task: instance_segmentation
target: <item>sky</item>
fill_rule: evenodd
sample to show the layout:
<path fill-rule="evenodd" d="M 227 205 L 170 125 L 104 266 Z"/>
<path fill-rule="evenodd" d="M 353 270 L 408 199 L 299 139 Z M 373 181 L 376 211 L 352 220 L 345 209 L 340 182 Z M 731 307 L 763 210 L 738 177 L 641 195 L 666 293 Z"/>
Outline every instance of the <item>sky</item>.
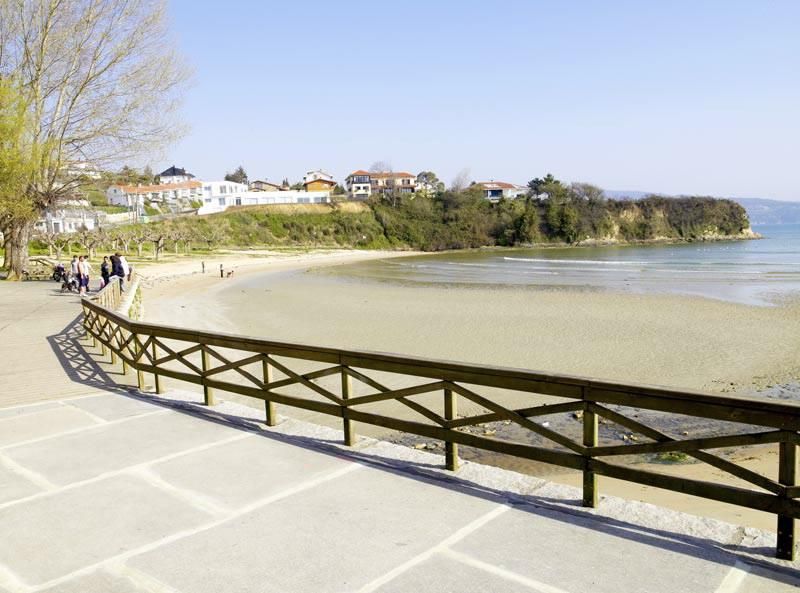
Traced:
<path fill-rule="evenodd" d="M 447 184 L 465 170 L 470 180 L 500 180 L 522 184 L 548 172 L 565 181 L 590 182 L 607 189 L 670 193 L 800 200 L 800 63 L 800 2 L 676 1 L 666 2 L 407 0 L 403 2 L 230 0 L 224 2 L 170 1 L 171 26 L 176 43 L 195 72 L 180 113 L 190 132 L 151 163 L 156 172 L 175 163 L 203 179 L 218 179 L 241 164 L 252 179 L 299 181 L 307 170 L 322 168 L 341 181 L 351 172 L 383 160 L 399 171 L 433 170 Z"/>

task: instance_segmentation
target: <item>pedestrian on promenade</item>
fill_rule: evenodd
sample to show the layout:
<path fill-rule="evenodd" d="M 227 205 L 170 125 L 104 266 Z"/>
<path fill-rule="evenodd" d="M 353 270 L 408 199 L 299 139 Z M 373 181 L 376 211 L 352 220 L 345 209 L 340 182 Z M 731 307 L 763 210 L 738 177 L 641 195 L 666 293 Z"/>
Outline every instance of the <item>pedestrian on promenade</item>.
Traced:
<path fill-rule="evenodd" d="M 202 274 L 205 274 L 205 262 L 203 261 L 201 261 L 201 264 Z"/>
<path fill-rule="evenodd" d="M 107 285 L 111 274 L 111 264 L 108 256 L 104 256 L 100 267 L 101 273 L 101 289 Z"/>
<path fill-rule="evenodd" d="M 120 259 L 120 255 L 117 251 L 111 258 L 112 276 L 115 276 L 119 278 L 120 290 L 124 292 L 124 270 Z"/>
<path fill-rule="evenodd" d="M 83 295 L 88 292 L 89 280 L 91 269 L 90 265 L 88 261 L 88 256 L 80 256 L 77 262 L 79 286 L 79 294 Z"/>
<path fill-rule="evenodd" d="M 75 277 L 79 276 L 78 275 L 78 257 L 77 255 L 73 255 L 70 266 L 71 274 Z"/>
<path fill-rule="evenodd" d="M 124 255 L 120 255 L 120 262 L 123 270 L 124 278 L 130 281 L 131 277 L 132 268 L 127 261 Z"/>

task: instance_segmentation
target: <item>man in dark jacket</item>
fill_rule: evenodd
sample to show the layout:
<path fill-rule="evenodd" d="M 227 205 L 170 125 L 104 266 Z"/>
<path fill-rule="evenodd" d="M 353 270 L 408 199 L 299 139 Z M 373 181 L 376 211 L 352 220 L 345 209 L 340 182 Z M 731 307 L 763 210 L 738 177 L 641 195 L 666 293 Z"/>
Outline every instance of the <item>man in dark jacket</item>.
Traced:
<path fill-rule="evenodd" d="M 111 263 L 112 275 L 118 277 L 120 285 L 120 290 L 124 290 L 124 282 L 125 276 L 122 263 L 120 258 L 120 254 L 118 252 L 111 256 Z"/>

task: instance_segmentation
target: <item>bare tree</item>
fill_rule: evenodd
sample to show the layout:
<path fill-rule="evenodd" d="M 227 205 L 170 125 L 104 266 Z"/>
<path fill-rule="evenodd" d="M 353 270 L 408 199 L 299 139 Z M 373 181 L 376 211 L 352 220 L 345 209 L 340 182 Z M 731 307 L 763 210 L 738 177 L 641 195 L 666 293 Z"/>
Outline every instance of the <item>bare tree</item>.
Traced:
<path fill-rule="evenodd" d="M 150 224 L 145 227 L 146 235 L 149 241 L 153 243 L 154 259 L 158 262 L 160 254 L 164 247 L 165 241 L 168 236 L 168 228 L 160 224 Z"/>
<path fill-rule="evenodd" d="M 137 246 L 137 256 L 141 259 L 143 252 L 143 245 L 150 241 L 148 229 L 145 224 L 136 224 L 129 232 L 130 240 Z"/>
<path fill-rule="evenodd" d="M 391 163 L 384 161 L 375 161 L 370 167 L 369 172 L 373 173 L 380 172 L 392 172 L 393 170 Z"/>
<path fill-rule="evenodd" d="M 470 170 L 467 168 L 465 168 L 460 171 L 452 181 L 450 186 L 451 191 L 458 192 L 462 191 L 468 187 L 470 183 Z"/>
<path fill-rule="evenodd" d="M 36 232 L 35 238 L 47 245 L 50 257 L 54 257 L 58 260 L 61 260 L 61 255 L 71 238 L 64 233 L 47 230 Z"/>
<path fill-rule="evenodd" d="M 10 243 L 9 278 L 18 278 L 27 261 L 27 249 L 35 219 L 45 210 L 71 194 L 83 180 L 64 174 L 71 164 L 88 161 L 99 167 L 106 167 L 157 149 L 180 134 L 182 127 L 176 126 L 175 114 L 183 84 L 188 79 L 188 70 L 176 52 L 166 24 L 165 0 L 0 0 L 0 71 L 7 79 L 16 81 L 23 95 L 28 122 L 26 159 L 34 164 L 16 201 L 29 206 L 29 214 L 0 218 Z"/>

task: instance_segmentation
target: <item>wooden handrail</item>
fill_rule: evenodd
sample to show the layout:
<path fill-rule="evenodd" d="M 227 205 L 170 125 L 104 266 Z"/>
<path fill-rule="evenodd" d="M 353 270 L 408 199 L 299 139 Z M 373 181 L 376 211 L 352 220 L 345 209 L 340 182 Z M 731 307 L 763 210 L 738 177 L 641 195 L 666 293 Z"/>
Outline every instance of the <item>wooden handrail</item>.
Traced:
<path fill-rule="evenodd" d="M 394 354 L 311 346 L 222 333 L 194 330 L 136 321 L 117 311 L 120 301 L 119 285 L 112 282 L 93 299 L 83 299 L 84 325 L 88 333 L 125 366 L 136 369 L 142 389 L 144 372 L 153 373 L 160 393 L 162 376 L 203 386 L 205 403 L 212 406 L 216 389 L 265 400 L 267 425 L 275 424 L 275 403 L 342 417 L 346 444 L 356 441 L 352 422 L 362 422 L 444 441 L 448 469 L 458 466 L 457 444 L 461 444 L 580 470 L 584 473 L 584 506 L 596 506 L 598 474 L 778 514 L 778 558 L 794 558 L 794 518 L 800 518 L 800 488 L 796 482 L 796 448 L 800 440 L 800 405 L 748 397 L 737 397 L 643 385 L 615 383 L 584 377 L 429 359 Z M 749 488 L 668 475 L 607 462 L 615 455 L 680 452 L 724 471 L 755 488 Z M 740 427 L 728 434 L 705 438 L 675 439 L 624 414 L 622 409 L 644 409 L 735 423 Z M 780 454 L 777 482 L 707 451 L 724 447 L 741 447 L 778 442 Z M 462 428 L 498 420 L 508 420 L 554 443 L 550 448 L 465 433 Z M 551 396 L 572 401 L 512 409 L 474 391 L 484 387 Z M 578 442 L 529 418 L 580 410 L 583 414 L 583 436 Z M 646 438 L 647 442 L 616 446 L 598 444 L 598 420 L 601 416 Z M 364 406 L 387 400 L 397 401 L 417 414 L 414 420 L 362 410 Z M 367 373 L 374 371 L 433 381 L 407 388 L 390 389 Z M 415 394 L 442 392 L 444 415 L 408 398 Z M 322 363 L 332 366 L 306 373 L 290 369 L 290 363 L 275 358 Z M 468 400 L 489 412 L 458 418 L 457 399 Z M 341 374 L 341 389 L 330 390 L 314 381 Z M 367 395 L 355 395 L 351 388 L 354 380 L 373 390 Z M 284 391 L 294 385 L 315 393 L 314 397 Z M 237 373 L 237 383 L 223 378 L 224 373 Z M 760 427 L 755 433 L 741 433 L 753 426 Z M 260 363 L 259 372 L 244 369 Z M 274 380 L 275 371 L 287 378 Z"/>

